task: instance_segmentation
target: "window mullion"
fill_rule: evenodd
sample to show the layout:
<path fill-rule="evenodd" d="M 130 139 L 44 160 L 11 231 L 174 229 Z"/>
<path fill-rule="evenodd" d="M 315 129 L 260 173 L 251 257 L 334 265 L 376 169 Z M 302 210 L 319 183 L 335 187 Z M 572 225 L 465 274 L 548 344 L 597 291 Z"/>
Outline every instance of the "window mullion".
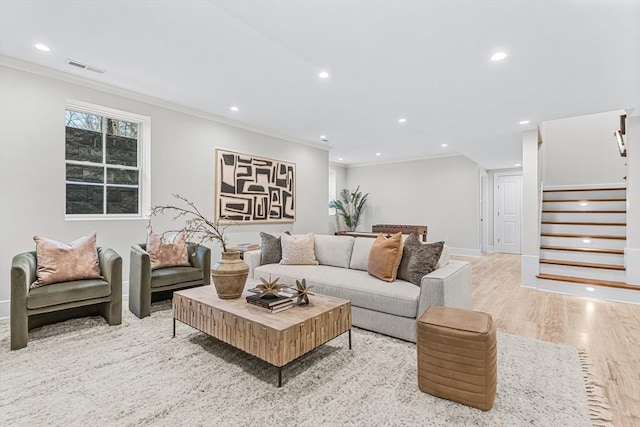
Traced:
<path fill-rule="evenodd" d="M 106 147 L 107 132 L 106 134 L 107 128 L 107 117 L 103 116 L 102 125 L 102 131 L 103 133 L 102 138 L 103 148 L 102 152 L 103 156 L 103 214 L 106 215 L 107 213 L 107 178 L 106 153 L 107 145 Z"/>

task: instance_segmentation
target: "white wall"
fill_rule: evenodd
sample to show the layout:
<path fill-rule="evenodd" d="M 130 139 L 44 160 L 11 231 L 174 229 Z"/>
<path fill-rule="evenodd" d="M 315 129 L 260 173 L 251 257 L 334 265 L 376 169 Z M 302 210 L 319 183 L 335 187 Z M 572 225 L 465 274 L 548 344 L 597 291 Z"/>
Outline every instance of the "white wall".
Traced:
<path fill-rule="evenodd" d="M 244 241 L 259 242 L 258 232 L 263 230 L 275 233 L 282 231 L 327 233 L 328 154 L 326 150 L 287 141 L 231 126 L 215 121 L 57 79 L 2 66 L 0 72 L 0 262 L 2 269 L 0 279 L 0 303 L 10 299 L 10 266 L 13 255 L 36 248 L 31 236 L 36 234 L 62 241 L 69 241 L 95 230 L 98 234 L 98 245 L 114 248 L 123 257 L 123 280 L 128 282 L 129 249 L 131 244 L 145 241 L 146 220 L 65 221 L 64 111 L 66 99 L 74 99 L 140 114 L 151 117 L 152 205 L 174 202 L 171 193 L 180 193 L 193 201 L 203 211 L 213 215 L 214 193 L 214 151 L 217 147 L 294 162 L 297 166 L 297 221 L 293 224 L 233 226 L 229 229 L 230 243 Z M 156 231 L 175 227 L 169 218 L 158 218 L 153 220 Z M 213 244 L 212 259 L 219 259 L 219 247 Z M 0 312 L 0 317 L 9 313 Z"/>
<path fill-rule="evenodd" d="M 427 225 L 429 241 L 448 240 L 451 247 L 469 250 L 477 254 L 479 250 L 479 203 L 478 199 L 479 169 L 477 164 L 463 155 L 445 158 L 427 159 L 378 165 L 351 167 L 347 170 L 347 187 L 354 190 L 359 184 L 362 191 L 370 193 L 368 205 L 365 211 L 363 220 L 358 230 L 371 231 L 371 225 L 381 223 Z"/>
<path fill-rule="evenodd" d="M 521 274 L 522 284 L 526 286 L 535 286 L 539 266 L 540 208 L 539 198 L 540 200 L 539 157 L 538 130 L 525 131 L 522 136 L 523 158 L 523 203 L 522 226 L 522 239 Z"/>
<path fill-rule="evenodd" d="M 634 115 L 627 116 L 625 141 L 627 146 L 628 175 L 627 182 L 627 238 L 625 251 L 626 283 L 633 285 L 640 285 L 640 112 L 637 108 Z"/>
<path fill-rule="evenodd" d="M 621 183 L 625 174 L 625 160 L 620 156 L 613 133 L 619 129 L 619 117 L 625 111 L 618 111 L 543 122 L 540 128 L 545 147 L 543 152 L 544 170 L 543 182 L 545 186 L 559 185 Z"/>

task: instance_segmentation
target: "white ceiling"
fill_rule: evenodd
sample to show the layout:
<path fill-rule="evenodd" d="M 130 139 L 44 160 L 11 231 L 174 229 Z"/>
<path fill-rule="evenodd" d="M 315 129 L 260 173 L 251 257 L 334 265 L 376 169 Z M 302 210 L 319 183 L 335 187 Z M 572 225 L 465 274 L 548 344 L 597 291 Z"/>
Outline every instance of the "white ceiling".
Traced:
<path fill-rule="evenodd" d="M 180 104 L 321 145 L 320 134 L 331 139 L 330 160 L 346 164 L 360 164 L 462 153 L 488 169 L 507 168 L 521 162 L 521 133 L 542 121 L 608 111 L 640 107 L 640 1 L 301 1 L 122 1 L 0 0 L 0 50 L 1 54 Z M 64 63 L 67 57 L 108 71 L 104 75 L 78 70 Z M 493 62 L 488 58 L 499 49 L 509 53 L 505 61 Z M 52 50 L 46 54 L 32 47 L 36 42 L 47 44 Z M 317 77 L 320 70 L 327 70 L 331 77 L 323 81 Z M 228 110 L 233 105 L 240 107 L 238 113 Z M 407 123 L 398 124 L 399 117 L 406 117 Z M 518 124 L 528 118 L 530 125 Z"/>

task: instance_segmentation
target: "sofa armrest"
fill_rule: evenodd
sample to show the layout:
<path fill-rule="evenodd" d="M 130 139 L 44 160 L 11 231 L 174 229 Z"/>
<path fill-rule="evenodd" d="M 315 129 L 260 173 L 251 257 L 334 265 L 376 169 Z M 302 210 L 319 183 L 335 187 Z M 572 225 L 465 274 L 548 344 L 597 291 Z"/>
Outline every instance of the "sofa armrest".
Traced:
<path fill-rule="evenodd" d="M 98 256 L 100 265 L 101 273 L 106 281 L 110 284 L 112 295 L 119 296 L 120 300 L 122 297 L 122 257 L 112 249 L 108 248 L 98 247 Z"/>
<path fill-rule="evenodd" d="M 36 279 L 37 262 L 35 252 L 27 252 L 15 256 L 12 261 L 11 274 L 11 310 L 15 309 L 26 310 L 26 300 L 30 286 Z"/>
<path fill-rule="evenodd" d="M 249 273 L 248 278 L 254 278 L 254 269 L 260 266 L 261 256 L 261 250 L 257 249 L 259 250 L 255 250 L 244 252 L 244 261 L 248 264 L 249 268 Z"/>
<path fill-rule="evenodd" d="M 417 318 L 419 318 L 429 306 L 433 305 L 454 307 L 458 308 L 471 309 L 471 264 L 465 261 L 451 260 L 447 265 L 423 277 L 421 281 L 420 299 L 419 300 Z"/>
<path fill-rule="evenodd" d="M 203 270 L 204 278 L 204 285 L 209 285 L 211 278 L 211 249 L 203 245 L 195 244 L 195 248 L 193 247 L 189 247 L 188 256 L 189 254 L 189 263 L 194 267 L 199 268 Z"/>

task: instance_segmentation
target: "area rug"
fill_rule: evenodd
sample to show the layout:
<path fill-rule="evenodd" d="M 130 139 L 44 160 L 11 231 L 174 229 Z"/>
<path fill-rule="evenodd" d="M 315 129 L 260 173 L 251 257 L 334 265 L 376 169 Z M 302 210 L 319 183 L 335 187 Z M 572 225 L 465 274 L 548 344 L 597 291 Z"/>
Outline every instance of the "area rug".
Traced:
<path fill-rule="evenodd" d="M 424 394 L 417 387 L 416 348 L 413 344 L 359 329 L 353 330 L 353 350 L 349 351 L 346 333 L 294 362 L 283 370 L 283 388 L 277 388 L 277 370 L 270 365 L 178 322 L 177 338 L 172 338 L 172 317 L 169 303 L 155 304 L 151 316 L 140 321 L 127 311 L 120 326 L 110 327 L 100 318 L 76 319 L 31 331 L 27 349 L 9 351 L 9 326 L 5 321 L 0 327 L 0 425 L 129 426 L 153 425 L 166 426 L 332 425 L 509 426 L 591 426 L 588 399 L 579 352 L 573 347 L 503 334 L 498 335 L 498 389 L 493 410 L 486 412 Z"/>

